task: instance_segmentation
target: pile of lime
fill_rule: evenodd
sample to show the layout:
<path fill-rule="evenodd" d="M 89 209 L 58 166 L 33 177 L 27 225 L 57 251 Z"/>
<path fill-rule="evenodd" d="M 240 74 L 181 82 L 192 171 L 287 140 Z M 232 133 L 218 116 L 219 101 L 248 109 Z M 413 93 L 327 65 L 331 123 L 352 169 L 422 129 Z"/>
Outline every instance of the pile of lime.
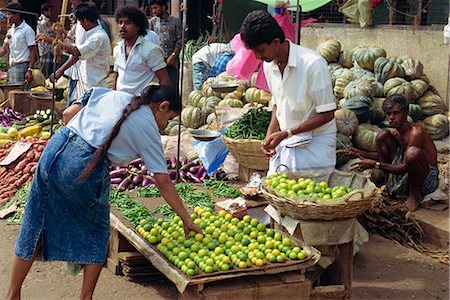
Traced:
<path fill-rule="evenodd" d="M 149 243 L 157 245 L 157 249 L 171 262 L 189 276 L 197 275 L 202 271 L 206 273 L 211 273 L 219 271 L 227 271 L 234 268 L 243 269 L 254 267 L 261 267 L 269 263 L 282 263 L 288 260 L 304 260 L 308 258 L 307 252 L 299 247 L 294 245 L 290 238 L 284 236 L 279 232 L 267 228 L 256 219 L 247 215 L 241 220 L 222 210 L 216 215 L 211 208 L 196 207 L 191 216 L 195 223 L 203 230 L 203 234 L 191 231 L 187 240 L 184 235 L 183 223 L 177 215 L 171 220 L 160 219 L 152 225 L 146 218 L 142 220 L 136 229 Z"/>
<path fill-rule="evenodd" d="M 307 200 L 313 202 L 322 203 L 342 197 L 352 191 L 351 188 L 340 185 L 329 187 L 326 181 L 316 182 L 310 178 L 289 179 L 288 174 L 284 173 L 283 174 L 275 173 L 266 178 L 264 182 L 267 187 L 275 192 L 276 195 L 290 198 L 296 200 Z"/>

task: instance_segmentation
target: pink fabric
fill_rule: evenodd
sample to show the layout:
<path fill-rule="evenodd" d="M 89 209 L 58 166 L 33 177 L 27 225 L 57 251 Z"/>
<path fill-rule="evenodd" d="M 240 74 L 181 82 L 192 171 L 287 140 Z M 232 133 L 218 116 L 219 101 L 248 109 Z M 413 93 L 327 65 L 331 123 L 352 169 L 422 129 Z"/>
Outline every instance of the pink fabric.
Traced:
<path fill-rule="evenodd" d="M 228 74 L 233 74 L 235 78 L 249 81 L 257 68 L 260 60 L 256 59 L 252 50 L 246 48 L 239 34 L 236 34 L 230 42 L 232 50 L 236 53 L 227 65 L 226 70 Z M 290 14 L 279 15 L 275 13 L 274 17 L 282 29 L 285 35 L 285 37 L 295 43 L 295 37 L 296 25 L 292 23 Z M 263 65 L 262 63 L 255 82 L 255 86 L 269 92 L 269 90 L 263 70 Z M 312 18 L 301 21 L 301 28 L 310 23 L 318 20 Z"/>

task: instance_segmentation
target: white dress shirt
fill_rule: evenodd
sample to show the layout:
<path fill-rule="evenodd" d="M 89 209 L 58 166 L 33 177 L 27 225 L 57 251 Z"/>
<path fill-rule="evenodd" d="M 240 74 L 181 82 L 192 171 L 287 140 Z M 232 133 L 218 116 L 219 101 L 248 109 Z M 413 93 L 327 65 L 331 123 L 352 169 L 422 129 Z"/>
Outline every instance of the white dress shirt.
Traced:
<path fill-rule="evenodd" d="M 82 88 L 86 91 L 93 87 L 106 86 L 105 80 L 108 75 L 110 67 L 110 59 L 111 51 L 109 38 L 106 33 L 100 25 L 99 25 L 85 32 L 85 41 L 81 44 L 77 44 L 77 47 L 81 55 L 80 60 L 78 85 L 82 84 Z"/>
<path fill-rule="evenodd" d="M 17 27 L 13 24 L 7 35 L 4 42 L 9 44 L 9 64 L 12 65 L 20 63 L 27 62 L 30 60 L 30 51 L 28 47 L 36 45 L 35 42 L 35 34 L 32 28 L 23 20 L 22 23 Z"/>
<path fill-rule="evenodd" d="M 335 110 L 337 106 L 333 97 L 331 80 L 326 61 L 315 51 L 290 42 L 288 61 L 282 77 L 279 67 L 275 61 L 268 63 L 264 61 L 264 71 L 274 104 L 277 110 L 276 116 L 281 130 L 291 129 L 308 120 L 318 113 Z M 335 153 L 336 125 L 334 119 L 329 122 L 309 132 L 303 132 L 283 140 L 276 149 L 277 154 L 272 159 L 271 172 L 280 164 L 286 164 L 291 170 L 332 169 L 335 164 Z M 310 141 L 300 146 L 291 148 L 296 142 Z"/>
<path fill-rule="evenodd" d="M 148 84 L 153 81 L 159 81 L 154 73 L 166 67 L 163 51 L 160 47 L 150 42 L 143 37 L 139 36 L 129 54 L 127 59 L 125 55 L 125 43 L 122 41 L 114 47 L 113 53 L 114 59 L 114 71 L 118 73 L 116 89 L 120 91 L 124 91 L 134 95 L 139 95 Z"/>

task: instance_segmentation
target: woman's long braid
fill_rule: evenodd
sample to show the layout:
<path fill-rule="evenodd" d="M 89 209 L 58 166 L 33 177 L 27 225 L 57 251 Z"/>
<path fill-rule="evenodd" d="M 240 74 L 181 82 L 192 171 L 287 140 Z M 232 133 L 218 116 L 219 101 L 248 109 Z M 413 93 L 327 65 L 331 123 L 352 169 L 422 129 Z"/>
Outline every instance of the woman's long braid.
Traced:
<path fill-rule="evenodd" d="M 125 120 L 133 111 L 137 110 L 140 106 L 146 102 L 145 97 L 141 96 L 137 97 L 133 97 L 132 101 L 125 107 L 120 118 L 115 125 L 112 130 L 109 136 L 103 145 L 97 148 L 91 160 L 88 164 L 84 169 L 78 178 L 78 181 L 81 182 L 88 178 L 98 166 L 103 159 L 106 155 L 109 148 L 112 142 L 119 132 L 122 124 Z"/>

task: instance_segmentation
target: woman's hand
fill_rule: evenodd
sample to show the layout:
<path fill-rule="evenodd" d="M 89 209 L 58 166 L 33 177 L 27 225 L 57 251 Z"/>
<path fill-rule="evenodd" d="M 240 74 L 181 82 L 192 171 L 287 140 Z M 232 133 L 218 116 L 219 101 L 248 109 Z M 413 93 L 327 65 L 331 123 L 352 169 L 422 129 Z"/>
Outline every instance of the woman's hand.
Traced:
<path fill-rule="evenodd" d="M 197 224 L 196 225 L 190 217 L 188 220 L 183 220 L 183 224 L 184 228 L 185 238 L 188 239 L 190 231 L 194 231 L 198 233 L 203 234 L 203 233 L 200 227 Z"/>

